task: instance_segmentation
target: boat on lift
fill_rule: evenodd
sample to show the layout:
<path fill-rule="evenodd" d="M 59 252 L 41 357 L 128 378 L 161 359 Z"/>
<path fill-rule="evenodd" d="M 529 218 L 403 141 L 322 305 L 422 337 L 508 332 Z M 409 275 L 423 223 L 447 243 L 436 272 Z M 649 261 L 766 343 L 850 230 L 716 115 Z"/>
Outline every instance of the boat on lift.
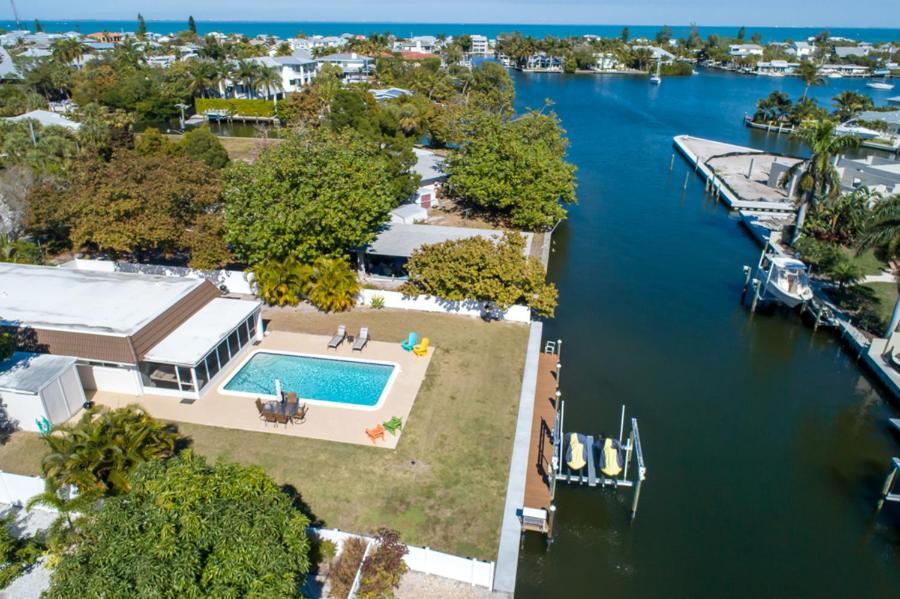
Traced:
<path fill-rule="evenodd" d="M 813 297 L 813 292 L 809 282 L 808 266 L 800 260 L 770 253 L 765 255 L 760 261 L 759 270 L 763 286 L 761 290 L 761 297 L 765 299 L 772 299 L 792 308 L 810 301 Z"/>
<path fill-rule="evenodd" d="M 650 77 L 650 83 L 656 85 L 660 85 L 661 81 L 660 68 L 661 62 L 659 59 L 657 62 L 655 74 Z"/>
<path fill-rule="evenodd" d="M 883 82 L 867 82 L 867 87 L 878 90 L 889 91 L 894 89 L 894 85 Z"/>

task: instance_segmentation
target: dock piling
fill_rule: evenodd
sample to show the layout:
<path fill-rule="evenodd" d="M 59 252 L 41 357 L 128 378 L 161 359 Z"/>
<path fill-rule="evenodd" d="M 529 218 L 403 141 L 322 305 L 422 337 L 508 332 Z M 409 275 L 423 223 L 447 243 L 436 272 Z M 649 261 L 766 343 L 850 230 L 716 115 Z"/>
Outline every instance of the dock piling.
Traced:
<path fill-rule="evenodd" d="M 761 283 L 759 279 L 755 278 L 752 281 L 753 294 L 753 298 L 751 306 L 751 312 L 755 312 L 758 300 L 759 300 L 759 292 Z"/>
<path fill-rule="evenodd" d="M 683 186 L 683 190 L 686 190 L 688 185 L 690 173 L 688 172 L 686 172 Z"/>
<path fill-rule="evenodd" d="M 674 167 L 675 157 L 675 153 L 673 153 L 671 157 L 669 169 L 670 172 L 672 172 Z"/>

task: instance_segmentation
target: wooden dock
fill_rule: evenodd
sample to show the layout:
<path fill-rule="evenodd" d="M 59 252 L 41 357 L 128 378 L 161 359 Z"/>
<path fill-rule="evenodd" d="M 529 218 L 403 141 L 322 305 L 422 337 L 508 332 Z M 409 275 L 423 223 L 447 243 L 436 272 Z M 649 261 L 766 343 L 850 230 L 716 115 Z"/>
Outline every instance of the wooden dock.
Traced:
<path fill-rule="evenodd" d="M 536 510 L 549 510 L 552 500 L 549 477 L 553 452 L 552 434 L 555 427 L 556 413 L 556 393 L 558 389 L 557 374 L 557 365 L 560 357 L 555 353 L 542 352 L 539 357 L 539 366 L 535 396 L 530 445 L 525 488 L 524 507 Z M 525 528 L 529 530 L 533 528 L 526 523 Z M 537 530 L 542 533 L 548 530 Z"/>

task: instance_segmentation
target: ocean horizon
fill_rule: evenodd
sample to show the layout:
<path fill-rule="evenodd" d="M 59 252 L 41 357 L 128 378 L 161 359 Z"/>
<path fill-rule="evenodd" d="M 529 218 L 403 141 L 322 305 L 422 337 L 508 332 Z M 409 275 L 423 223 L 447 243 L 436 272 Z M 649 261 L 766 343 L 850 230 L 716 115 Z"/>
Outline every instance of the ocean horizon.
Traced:
<path fill-rule="evenodd" d="M 653 38 L 663 25 L 591 24 L 442 23 L 406 22 L 305 21 L 273 20 L 259 21 L 218 19 L 214 20 L 197 19 L 197 30 L 201 35 L 212 32 L 237 33 L 253 37 L 261 34 L 289 38 L 302 33 L 309 35 L 369 34 L 390 32 L 398 36 L 479 34 L 493 38 L 502 33 L 519 32 L 523 35 L 565 37 L 593 34 L 605 37 L 618 37 L 625 26 L 629 28 L 631 38 Z M 746 39 L 759 32 L 764 42 L 805 39 L 828 29 L 832 37 L 842 37 L 857 41 L 879 42 L 900 41 L 900 28 L 864 28 L 819 26 L 797 27 L 768 26 L 763 27 L 746 26 Z M 78 31 L 84 33 L 99 31 L 135 31 L 137 20 L 40 20 L 46 32 Z M 162 34 L 173 33 L 187 28 L 187 18 L 183 20 L 146 20 L 148 31 Z M 740 25 L 728 26 L 698 26 L 698 33 L 704 38 L 710 35 L 735 36 Z M 687 37 L 691 25 L 670 25 L 675 37 Z M 13 19 L 0 20 L 0 28 L 11 30 L 17 26 Z M 21 20 L 23 28 L 34 30 L 33 20 Z"/>

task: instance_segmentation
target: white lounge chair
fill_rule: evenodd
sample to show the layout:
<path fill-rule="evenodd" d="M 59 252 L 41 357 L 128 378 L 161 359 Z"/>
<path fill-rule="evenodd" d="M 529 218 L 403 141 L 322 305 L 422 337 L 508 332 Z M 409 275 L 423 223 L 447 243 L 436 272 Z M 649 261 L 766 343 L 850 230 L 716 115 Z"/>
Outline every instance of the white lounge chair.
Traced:
<path fill-rule="evenodd" d="M 357 351 L 362 351 L 367 342 L 369 338 L 368 329 L 367 327 L 361 327 L 359 334 L 354 341 L 352 348 L 352 350 Z"/>
<path fill-rule="evenodd" d="M 331 339 L 328 344 L 328 349 L 335 349 L 345 340 L 346 336 L 346 325 L 340 325 L 337 330 L 337 332 Z"/>

